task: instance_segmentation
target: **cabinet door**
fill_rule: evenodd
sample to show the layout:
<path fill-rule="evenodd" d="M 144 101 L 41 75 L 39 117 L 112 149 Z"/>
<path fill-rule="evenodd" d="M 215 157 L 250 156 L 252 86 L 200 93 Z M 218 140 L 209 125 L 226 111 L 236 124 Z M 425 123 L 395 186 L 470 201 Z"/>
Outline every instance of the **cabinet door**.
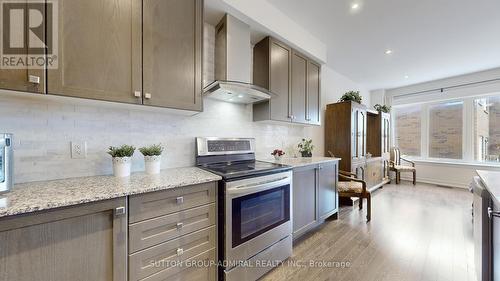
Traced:
<path fill-rule="evenodd" d="M 198 111 L 202 111 L 202 54 L 203 32 L 203 0 L 143 0 L 143 56 L 144 104 L 155 106 Z"/>
<path fill-rule="evenodd" d="M 358 147 L 357 148 L 357 157 L 364 157 L 366 153 L 366 112 L 362 110 L 357 110 L 357 139 L 356 143 Z"/>
<path fill-rule="evenodd" d="M 307 74 L 307 91 L 306 114 L 306 121 L 310 124 L 320 125 L 320 99 L 321 95 L 320 84 L 320 72 L 321 66 L 311 61 L 308 61 Z"/>
<path fill-rule="evenodd" d="M 57 69 L 48 70 L 48 90 L 50 94 L 138 104 L 142 104 L 141 88 L 141 0 L 110 1 L 92 0 L 66 0 L 57 2 L 59 15 L 58 20 L 59 64 Z"/>
<path fill-rule="evenodd" d="M 359 116 L 358 111 L 360 111 L 356 108 L 352 108 L 351 111 L 351 155 L 353 159 L 358 158 L 359 156 L 359 149 L 358 140 L 359 142 L 358 133 L 358 128 L 359 120 L 358 122 Z"/>
<path fill-rule="evenodd" d="M 35 67 L 17 63 L 10 65 L 16 68 L 7 68 L 2 64 L 0 67 L 0 88 L 3 89 L 29 92 L 40 93 L 45 93 L 45 71 L 43 65 Z M 43 21 L 40 27 L 36 30 L 42 32 L 29 38 L 16 38 L 15 34 L 9 37 L 11 44 L 15 46 L 12 54 L 5 54 L 2 56 L 2 60 L 18 62 L 20 58 L 25 62 L 30 62 L 32 55 L 36 60 L 40 55 L 33 49 L 28 49 L 28 44 L 32 44 L 31 40 L 40 41 L 45 40 L 45 27 Z M 22 14 L 28 7 L 27 5 L 28 1 L 18 1 L 14 3 L 8 3 L 10 5 L 15 5 L 14 9 L 10 14 L 10 20 L 13 21 L 18 17 L 22 17 L 27 14 Z M 28 25 L 23 25 L 21 31 L 16 31 L 17 33 L 24 32 L 24 34 L 28 34 Z M 39 79 L 39 83 L 34 83 L 30 82 L 30 77 Z M 5 40 L 8 36 L 7 34 L 3 34 Z M 44 5 L 36 3 L 33 5 Z M 44 14 L 44 10 L 39 12 Z M 8 43 L 4 41 L 4 45 Z M 2 5 L 7 4 L 7 3 L 2 3 Z M 36 38 L 40 36 L 43 38 Z M 16 47 L 21 45 L 23 47 Z M 17 27 L 11 27 L 15 29 Z"/>
<path fill-rule="evenodd" d="M 293 227 L 294 239 L 307 231 L 316 225 L 317 220 L 316 203 L 316 170 L 317 166 L 308 166 L 294 169 L 293 174 Z"/>
<path fill-rule="evenodd" d="M 13 219 L 1 220 L 0 240 L 2 244 L 0 252 L 0 280 L 33 281 L 56 281 L 79 280 L 106 281 L 127 281 L 126 268 L 127 254 L 126 250 L 127 238 L 127 218 L 126 214 L 115 212 L 116 208 L 125 207 L 126 199 L 118 199 L 116 200 L 56 211 L 43 214 L 35 214 Z"/>
<path fill-rule="evenodd" d="M 318 185 L 318 199 L 319 217 L 323 219 L 333 214 L 337 209 L 337 182 L 338 175 L 337 174 L 337 165 L 334 163 L 327 163 L 323 164 L 320 164 L 319 168 Z"/>
<path fill-rule="evenodd" d="M 491 229 L 490 237 L 491 241 L 491 250 L 492 260 L 491 264 L 492 280 L 500 280 L 500 217 L 494 216 L 492 215 L 490 219 Z M 500 206 L 498 206 L 493 202 L 490 203 L 491 207 L 494 212 L 500 212 Z"/>
<path fill-rule="evenodd" d="M 273 39 L 270 39 L 270 73 L 269 90 L 276 95 L 274 95 L 271 100 L 271 119 L 278 121 L 291 121 L 290 89 L 291 87 L 290 71 L 291 61 L 291 49 L 287 46 Z"/>
<path fill-rule="evenodd" d="M 306 109 L 307 87 L 307 71 L 308 61 L 306 57 L 294 51 L 292 53 L 291 76 L 292 87 L 291 90 L 291 110 L 292 122 L 302 123 L 306 123 Z"/>

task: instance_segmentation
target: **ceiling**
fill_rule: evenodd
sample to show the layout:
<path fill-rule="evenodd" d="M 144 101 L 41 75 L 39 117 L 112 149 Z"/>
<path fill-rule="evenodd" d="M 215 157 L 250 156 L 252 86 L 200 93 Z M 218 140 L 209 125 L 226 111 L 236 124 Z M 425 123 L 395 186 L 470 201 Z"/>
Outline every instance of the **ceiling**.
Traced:
<path fill-rule="evenodd" d="M 343 74 L 368 89 L 392 88 L 496 67 L 500 67 L 500 1 L 493 0 L 315 0 L 267 0 L 326 44 L 328 48 L 328 65 L 338 72 Z M 353 3 L 357 3 L 360 7 L 354 11 L 350 8 Z M 384 54 L 387 49 L 394 51 L 389 55 Z"/>

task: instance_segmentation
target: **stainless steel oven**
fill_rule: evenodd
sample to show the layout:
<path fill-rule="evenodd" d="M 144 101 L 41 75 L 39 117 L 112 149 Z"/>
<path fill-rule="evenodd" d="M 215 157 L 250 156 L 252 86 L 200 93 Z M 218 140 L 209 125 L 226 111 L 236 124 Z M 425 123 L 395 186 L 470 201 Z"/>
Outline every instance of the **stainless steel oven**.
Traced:
<path fill-rule="evenodd" d="M 291 172 L 280 173 L 235 181 L 230 182 L 226 182 L 225 195 L 225 226 L 226 232 L 225 247 L 225 258 L 229 261 L 237 261 L 246 260 L 264 250 L 271 245 L 290 235 L 292 231 L 291 217 L 292 177 Z"/>
<path fill-rule="evenodd" d="M 12 145 L 13 147 L 12 138 L 12 134 L 0 134 L 0 193 L 6 192 L 10 190 L 13 185 L 13 152 Z"/>

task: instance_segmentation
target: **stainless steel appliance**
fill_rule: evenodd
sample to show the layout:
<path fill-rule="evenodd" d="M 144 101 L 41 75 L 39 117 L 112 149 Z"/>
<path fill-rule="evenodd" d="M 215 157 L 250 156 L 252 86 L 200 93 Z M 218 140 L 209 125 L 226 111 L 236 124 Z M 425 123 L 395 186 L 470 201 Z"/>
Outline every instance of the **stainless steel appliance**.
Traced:
<path fill-rule="evenodd" d="M 13 151 L 12 134 L 0 134 L 0 193 L 7 192 L 12 188 L 13 184 Z"/>
<path fill-rule="evenodd" d="M 474 247 L 474 257 L 477 280 L 480 281 L 490 281 L 490 274 L 490 230 L 488 214 L 488 210 L 490 202 L 490 197 L 489 193 L 482 184 L 481 180 L 478 176 L 474 176 L 472 184 L 473 200 L 473 225 Z"/>
<path fill-rule="evenodd" d="M 292 212 L 292 178 L 291 167 L 283 165 L 259 161 L 255 161 L 255 140 L 250 138 L 196 138 L 197 154 L 196 161 L 198 166 L 221 176 L 223 180 L 219 182 L 218 196 L 219 200 L 219 259 L 222 265 L 219 276 L 226 280 L 255 281 L 275 266 L 277 261 L 281 261 L 291 256 L 292 252 Z M 262 261 L 272 261 L 263 266 Z"/>

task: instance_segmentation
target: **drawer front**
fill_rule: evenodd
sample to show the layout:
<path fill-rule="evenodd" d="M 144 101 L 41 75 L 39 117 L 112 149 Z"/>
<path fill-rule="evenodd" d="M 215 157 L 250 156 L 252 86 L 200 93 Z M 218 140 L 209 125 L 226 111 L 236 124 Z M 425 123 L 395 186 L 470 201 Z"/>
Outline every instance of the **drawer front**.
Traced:
<path fill-rule="evenodd" d="M 140 280 L 162 271 L 165 271 L 175 263 L 182 262 L 194 257 L 215 247 L 216 243 L 216 230 L 214 225 L 210 227 L 181 237 L 135 253 L 129 256 L 129 272 L 130 280 Z"/>
<path fill-rule="evenodd" d="M 139 222 L 129 225 L 129 246 L 130 252 L 135 252 L 161 243 L 198 230 L 214 225 L 216 221 L 216 212 L 215 203 L 211 203 L 211 204 L 198 207 L 144 221 Z"/>
<path fill-rule="evenodd" d="M 130 223 L 132 223 L 165 215 L 191 208 L 215 202 L 216 182 L 211 182 L 202 184 L 178 188 L 171 190 L 143 194 L 130 197 L 129 202 L 129 208 L 130 212 L 129 219 Z"/>
<path fill-rule="evenodd" d="M 216 250 L 214 248 L 190 259 L 182 265 L 168 268 L 146 278 L 140 281 L 216 281 L 217 277 L 216 254 Z"/>

